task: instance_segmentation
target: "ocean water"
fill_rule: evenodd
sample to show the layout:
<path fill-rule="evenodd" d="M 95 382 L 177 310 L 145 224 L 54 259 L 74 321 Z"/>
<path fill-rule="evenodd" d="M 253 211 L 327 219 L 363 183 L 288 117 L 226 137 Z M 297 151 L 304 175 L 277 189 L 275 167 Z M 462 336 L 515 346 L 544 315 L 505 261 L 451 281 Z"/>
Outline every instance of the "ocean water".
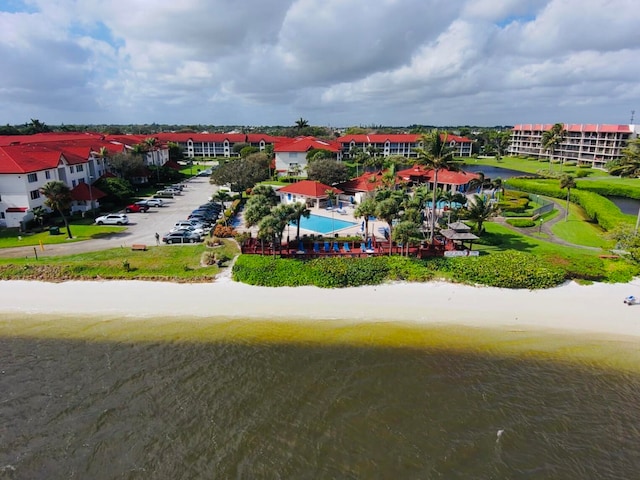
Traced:
<path fill-rule="evenodd" d="M 45 478 L 137 479 L 158 478 L 299 478 L 416 478 L 527 478 L 580 479 L 636 478 L 640 467 L 640 375 L 637 344 L 620 339 L 598 339 L 514 331 L 503 332 L 452 327 L 428 328 L 397 324 L 353 324 L 334 322 L 217 321 L 114 318 L 94 319 L 11 317 L 0 320 L 0 479 Z"/>

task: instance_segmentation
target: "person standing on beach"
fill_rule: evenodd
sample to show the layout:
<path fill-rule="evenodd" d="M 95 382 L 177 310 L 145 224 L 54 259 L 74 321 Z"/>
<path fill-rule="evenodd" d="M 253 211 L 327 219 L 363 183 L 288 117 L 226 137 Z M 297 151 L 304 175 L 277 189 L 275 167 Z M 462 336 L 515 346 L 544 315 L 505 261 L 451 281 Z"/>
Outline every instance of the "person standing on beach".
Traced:
<path fill-rule="evenodd" d="M 158 233 L 156 231 L 155 236 L 156 245 L 157 247 L 160 243 L 159 242 L 160 237 Z"/>

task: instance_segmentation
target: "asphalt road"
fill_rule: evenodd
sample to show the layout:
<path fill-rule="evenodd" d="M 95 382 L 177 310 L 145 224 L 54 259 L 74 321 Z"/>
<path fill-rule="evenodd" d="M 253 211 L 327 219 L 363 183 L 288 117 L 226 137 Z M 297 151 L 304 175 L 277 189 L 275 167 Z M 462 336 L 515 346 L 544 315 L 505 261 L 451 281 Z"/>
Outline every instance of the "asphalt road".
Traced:
<path fill-rule="evenodd" d="M 152 207 L 145 213 L 133 213 L 127 214 L 131 222 L 123 232 L 113 234 L 103 238 L 69 243 L 65 244 L 45 245 L 44 251 L 37 247 L 38 256 L 52 256 L 73 254 L 119 247 L 129 248 L 134 244 L 145 244 L 151 246 L 156 244 L 155 233 L 157 232 L 161 237 L 170 230 L 177 221 L 186 219 L 192 210 L 209 200 L 218 187 L 210 184 L 208 177 L 194 177 L 186 182 L 183 194 L 172 199 L 163 199 L 165 206 L 161 207 Z M 33 246 L 0 249 L 0 257 L 31 257 L 35 255 Z M 166 247 L 179 247 L 180 243 Z M 61 229 L 61 233 L 66 234 L 65 230 Z"/>

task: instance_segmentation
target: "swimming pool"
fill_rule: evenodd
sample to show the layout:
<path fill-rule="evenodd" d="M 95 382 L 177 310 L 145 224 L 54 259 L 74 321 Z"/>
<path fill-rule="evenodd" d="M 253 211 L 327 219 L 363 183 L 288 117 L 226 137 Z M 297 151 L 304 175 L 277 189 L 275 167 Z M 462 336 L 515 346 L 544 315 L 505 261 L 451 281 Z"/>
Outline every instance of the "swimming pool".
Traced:
<path fill-rule="evenodd" d="M 325 234 L 329 233 L 353 226 L 358 225 L 356 223 L 335 218 L 321 216 L 310 214 L 309 218 L 302 217 L 300 223 L 300 228 L 303 229 Z M 289 225 L 294 228 L 297 226 L 293 222 Z"/>

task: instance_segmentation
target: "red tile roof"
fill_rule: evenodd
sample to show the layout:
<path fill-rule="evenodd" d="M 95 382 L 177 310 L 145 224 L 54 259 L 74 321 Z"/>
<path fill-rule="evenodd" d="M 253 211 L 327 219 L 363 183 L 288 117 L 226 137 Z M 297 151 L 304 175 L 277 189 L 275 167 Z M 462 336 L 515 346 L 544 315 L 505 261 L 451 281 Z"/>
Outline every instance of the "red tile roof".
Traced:
<path fill-rule="evenodd" d="M 103 197 L 108 196 L 104 192 L 97 188 L 89 185 L 90 184 L 82 182 L 72 189 L 70 193 L 72 198 L 77 201 L 81 200 L 83 201 L 98 200 Z M 91 189 L 91 193 L 89 193 L 89 189 Z"/>
<path fill-rule="evenodd" d="M 338 138 L 337 141 L 342 144 L 347 144 L 353 142 L 361 144 L 383 144 L 388 141 L 391 143 L 401 143 L 416 144 L 420 141 L 421 135 L 415 134 L 356 134 L 352 135 L 348 135 Z M 457 143 L 469 143 L 473 142 L 469 138 L 450 134 L 446 134 L 447 140 L 449 142 L 454 141 Z M 443 139 L 445 134 L 444 133 L 440 135 Z"/>
<path fill-rule="evenodd" d="M 330 142 L 317 139 L 314 137 L 299 137 L 292 139 L 287 139 L 276 143 L 274 149 L 275 152 L 306 152 L 312 149 L 321 149 L 336 153 L 341 150 L 339 144 L 335 142 Z"/>
<path fill-rule="evenodd" d="M 473 179 L 480 178 L 478 174 L 463 172 L 465 171 L 456 172 L 448 170 L 438 170 L 438 184 L 457 185 L 464 185 Z M 414 165 L 413 167 L 397 172 L 397 176 L 405 180 L 414 180 L 424 182 L 433 182 L 434 171 L 422 165 Z"/>
<path fill-rule="evenodd" d="M 346 192 L 372 192 L 382 185 L 382 178 L 383 172 L 379 171 L 377 172 L 368 172 L 342 183 L 337 186 Z"/>
<path fill-rule="evenodd" d="M 320 182 L 311 180 L 304 180 L 282 187 L 277 191 L 284 193 L 289 193 L 306 196 L 312 198 L 327 198 L 327 190 L 331 190 L 336 194 L 340 194 L 344 192 L 337 188 L 329 186 Z"/>
<path fill-rule="evenodd" d="M 598 132 L 609 133 L 633 133 L 629 125 L 592 124 L 563 124 L 566 131 L 573 132 L 583 132 L 594 133 Z M 517 131 L 549 131 L 553 126 L 553 124 L 520 124 L 514 126 L 512 130 Z"/>
<path fill-rule="evenodd" d="M 251 133 L 247 134 L 241 133 L 207 133 L 163 132 L 152 136 L 163 142 L 174 142 L 185 143 L 191 140 L 196 143 L 202 142 L 215 143 L 222 143 L 226 140 L 230 143 L 260 143 L 262 140 L 266 143 L 274 143 L 277 138 L 266 134 L 256 133 Z"/>

